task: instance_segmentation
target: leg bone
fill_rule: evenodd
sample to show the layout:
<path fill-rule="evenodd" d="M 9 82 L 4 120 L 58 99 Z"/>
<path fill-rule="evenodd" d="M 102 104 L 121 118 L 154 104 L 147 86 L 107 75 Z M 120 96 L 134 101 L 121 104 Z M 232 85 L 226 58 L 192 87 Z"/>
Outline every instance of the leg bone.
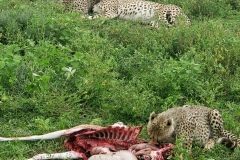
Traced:
<path fill-rule="evenodd" d="M 77 152 L 71 151 L 67 152 L 60 153 L 46 154 L 40 154 L 36 155 L 33 157 L 27 160 L 40 160 L 55 159 L 78 159 L 80 158 L 87 159 L 85 155 Z"/>
<path fill-rule="evenodd" d="M 24 137 L 10 137 L 8 138 L 4 137 L 0 137 L 0 141 L 6 141 L 21 140 L 28 140 L 26 141 L 40 140 L 55 139 L 60 137 L 67 131 L 65 130 L 61 130 L 59 131 L 53 132 L 46 134 L 40 135 L 36 135 Z"/>

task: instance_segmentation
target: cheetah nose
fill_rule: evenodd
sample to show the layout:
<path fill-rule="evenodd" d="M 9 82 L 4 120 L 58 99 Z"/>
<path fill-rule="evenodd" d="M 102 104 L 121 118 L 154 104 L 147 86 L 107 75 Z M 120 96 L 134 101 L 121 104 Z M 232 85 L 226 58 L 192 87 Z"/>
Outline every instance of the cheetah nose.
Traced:
<path fill-rule="evenodd" d="M 156 145 L 159 145 L 165 143 L 162 141 L 157 141 Z"/>
<path fill-rule="evenodd" d="M 158 140 L 157 142 L 155 141 L 156 142 L 151 141 L 147 144 L 158 146 L 161 144 Z"/>

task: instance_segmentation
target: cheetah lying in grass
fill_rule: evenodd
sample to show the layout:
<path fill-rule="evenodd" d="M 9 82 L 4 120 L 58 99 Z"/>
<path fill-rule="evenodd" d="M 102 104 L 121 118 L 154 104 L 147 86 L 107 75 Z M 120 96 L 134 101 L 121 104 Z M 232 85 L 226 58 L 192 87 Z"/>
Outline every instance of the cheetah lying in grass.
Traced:
<path fill-rule="evenodd" d="M 186 146 L 189 151 L 191 150 L 193 142 L 202 144 L 206 145 L 204 147 L 207 149 L 213 148 L 216 141 L 225 145 L 229 148 L 233 149 L 240 146 L 240 138 L 237 139 L 237 137 L 228 131 L 223 128 L 223 121 L 221 115 L 218 110 L 200 106 L 184 105 L 186 106 L 180 107 L 172 108 L 164 112 L 157 114 L 151 113 L 147 127 L 148 134 L 151 138 L 151 142 L 155 144 L 158 143 L 175 143 L 177 137 L 183 137 L 185 141 L 187 146 Z"/>
<path fill-rule="evenodd" d="M 177 24 L 177 18 L 179 17 L 183 17 L 185 21 L 186 24 L 190 24 L 190 20 L 189 19 L 183 12 L 181 8 L 175 5 L 171 4 L 166 4 L 168 5 L 161 4 L 154 2 L 138 0 L 101 0 L 100 2 L 94 5 L 93 10 L 95 14 L 94 16 L 90 16 L 89 19 L 92 19 L 100 17 L 114 18 L 118 18 L 128 20 L 132 20 L 139 21 L 143 23 L 147 23 L 154 27 L 157 27 L 163 23 L 169 25 L 173 24 Z"/>

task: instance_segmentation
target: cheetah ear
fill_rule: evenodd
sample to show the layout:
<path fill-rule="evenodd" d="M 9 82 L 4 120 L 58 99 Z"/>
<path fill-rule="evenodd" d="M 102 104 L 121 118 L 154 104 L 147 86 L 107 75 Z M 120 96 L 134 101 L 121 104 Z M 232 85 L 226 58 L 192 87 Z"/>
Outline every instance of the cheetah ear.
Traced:
<path fill-rule="evenodd" d="M 157 114 L 154 112 L 153 112 L 150 114 L 149 121 L 151 121 L 157 117 Z"/>
<path fill-rule="evenodd" d="M 171 126 L 173 123 L 173 119 L 171 119 L 173 118 L 169 119 L 166 121 L 166 125 L 169 126 Z"/>

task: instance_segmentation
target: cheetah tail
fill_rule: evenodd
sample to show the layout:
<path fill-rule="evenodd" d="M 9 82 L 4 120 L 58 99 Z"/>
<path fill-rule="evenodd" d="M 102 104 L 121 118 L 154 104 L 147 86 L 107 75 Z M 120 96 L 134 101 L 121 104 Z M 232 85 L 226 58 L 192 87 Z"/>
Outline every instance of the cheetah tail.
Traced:
<path fill-rule="evenodd" d="M 191 25 L 191 21 L 188 17 L 188 16 L 183 13 L 183 15 L 186 19 L 186 24 Z"/>
<path fill-rule="evenodd" d="M 239 146 L 238 143 L 238 141 L 240 141 L 239 139 L 236 143 L 236 141 L 232 141 L 232 140 L 226 137 L 222 137 L 220 138 L 219 138 L 217 142 L 223 145 L 232 150 L 233 150 L 237 147 Z"/>

